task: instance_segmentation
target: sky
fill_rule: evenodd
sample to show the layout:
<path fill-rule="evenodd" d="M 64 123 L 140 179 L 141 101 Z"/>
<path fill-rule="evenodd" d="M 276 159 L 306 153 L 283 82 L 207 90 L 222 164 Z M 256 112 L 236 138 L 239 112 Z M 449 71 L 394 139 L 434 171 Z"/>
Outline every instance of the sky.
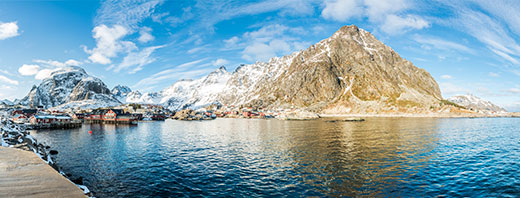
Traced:
<path fill-rule="evenodd" d="M 493 102 L 511 111 L 520 111 L 520 11 L 520 1 L 503 1 L 472 0 L 462 1 L 440 0 L 422 1 L 400 0 L 282 0 L 248 1 L 233 0 L 171 1 L 156 0 L 140 1 L 93 1 L 82 0 L 60 1 L 13 1 L 0 1 L 0 99 L 13 99 L 25 97 L 33 85 L 37 85 L 55 69 L 68 66 L 80 66 L 90 74 L 103 80 L 110 88 L 120 84 L 142 92 L 160 91 L 180 79 L 199 78 L 224 65 L 230 72 L 242 64 L 249 64 L 259 61 L 266 61 L 275 56 L 282 56 L 304 49 L 330 36 L 342 26 L 353 24 L 370 32 L 406 59 L 431 73 L 440 86 L 444 98 L 460 94 L 471 94 Z"/>

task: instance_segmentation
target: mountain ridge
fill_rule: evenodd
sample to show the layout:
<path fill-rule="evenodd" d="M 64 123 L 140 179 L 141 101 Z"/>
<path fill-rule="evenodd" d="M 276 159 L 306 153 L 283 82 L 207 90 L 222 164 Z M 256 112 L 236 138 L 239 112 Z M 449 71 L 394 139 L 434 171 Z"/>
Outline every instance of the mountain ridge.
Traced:
<path fill-rule="evenodd" d="M 212 104 L 242 106 L 254 106 L 269 109 L 301 109 L 318 113 L 337 114 L 375 113 L 380 114 L 403 113 L 430 113 L 444 109 L 443 99 L 438 85 L 434 78 L 425 70 L 417 67 L 405 59 L 370 33 L 354 25 L 342 27 L 330 37 L 322 40 L 306 49 L 280 57 L 273 57 L 267 62 L 258 62 L 251 64 L 242 64 L 230 73 L 224 66 L 199 79 L 181 79 L 159 92 L 142 93 L 125 86 L 119 85 L 110 90 L 98 79 L 87 75 L 83 69 L 77 69 L 73 76 L 74 86 L 80 85 L 77 91 L 60 104 L 51 101 L 46 107 L 62 105 L 66 103 L 75 104 L 82 100 L 98 100 L 85 93 L 100 93 L 108 98 L 100 100 L 110 100 L 125 103 L 157 104 L 173 110 L 201 108 Z M 29 98 L 39 93 L 42 84 L 34 87 L 20 104 L 28 104 Z M 86 83 L 78 83 L 87 78 Z"/>

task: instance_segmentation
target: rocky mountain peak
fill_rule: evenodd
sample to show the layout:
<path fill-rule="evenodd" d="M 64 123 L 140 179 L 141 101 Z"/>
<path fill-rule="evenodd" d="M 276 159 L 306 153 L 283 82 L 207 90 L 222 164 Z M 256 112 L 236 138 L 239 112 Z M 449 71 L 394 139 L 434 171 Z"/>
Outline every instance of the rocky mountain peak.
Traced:
<path fill-rule="evenodd" d="M 111 93 L 115 96 L 125 96 L 129 93 L 132 92 L 131 88 L 127 87 L 129 86 L 118 85 L 114 87 L 111 91 Z"/>
<path fill-rule="evenodd" d="M 271 108 L 282 107 L 299 107 L 314 111 L 333 113 L 399 112 L 427 112 L 432 107 L 439 106 L 439 102 L 442 98 L 438 85 L 428 72 L 415 66 L 401 57 L 389 47 L 385 45 L 368 32 L 355 26 L 344 26 L 329 38 L 323 40 L 309 48 L 281 58 L 273 58 L 267 63 L 259 62 L 254 64 L 242 66 L 234 72 L 222 97 L 223 101 L 228 104 L 240 103 Z"/>
<path fill-rule="evenodd" d="M 50 76 L 42 81 L 40 85 L 33 87 L 26 97 L 19 101 L 19 104 L 32 107 L 41 106 L 48 108 L 59 106 L 71 102 L 75 102 L 79 105 L 90 104 L 96 103 L 96 105 L 109 105 L 120 104 L 112 95 L 110 91 L 100 79 L 88 75 L 85 70 L 79 67 L 64 67 L 52 72 Z M 79 102 L 81 101 L 88 101 L 88 104 Z"/>

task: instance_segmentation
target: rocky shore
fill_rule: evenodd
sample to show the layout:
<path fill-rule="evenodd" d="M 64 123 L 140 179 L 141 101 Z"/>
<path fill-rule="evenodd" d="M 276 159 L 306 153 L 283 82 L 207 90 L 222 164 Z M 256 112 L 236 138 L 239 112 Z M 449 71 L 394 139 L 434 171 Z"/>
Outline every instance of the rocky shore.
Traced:
<path fill-rule="evenodd" d="M 24 126 L 16 124 L 6 118 L 0 117 L 0 146 L 5 147 L 14 148 L 22 150 L 34 152 L 38 157 L 55 170 L 60 174 L 80 188 L 86 196 L 93 197 L 92 193 L 87 187 L 83 185 L 82 177 L 75 179 L 71 179 L 69 175 L 63 172 L 56 162 L 56 156 L 59 152 L 55 150 L 51 150 L 50 146 L 47 146 L 37 142 L 35 138 L 31 136 Z"/>

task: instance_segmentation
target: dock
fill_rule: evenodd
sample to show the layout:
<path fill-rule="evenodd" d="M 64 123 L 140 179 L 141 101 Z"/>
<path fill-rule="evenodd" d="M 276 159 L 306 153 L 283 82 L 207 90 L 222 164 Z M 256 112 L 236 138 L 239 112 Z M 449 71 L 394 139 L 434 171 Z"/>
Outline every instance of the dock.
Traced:
<path fill-rule="evenodd" d="M 78 120 L 79 121 L 75 121 L 66 123 L 48 123 L 30 124 L 26 124 L 27 129 L 64 129 L 81 128 L 82 126 L 82 122 Z"/>
<path fill-rule="evenodd" d="M 83 191 L 56 171 L 52 167 L 48 165 L 33 152 L 4 147 L 0 147 L 0 197 L 31 197 L 38 198 L 42 197 L 71 198 L 85 198 Z"/>

